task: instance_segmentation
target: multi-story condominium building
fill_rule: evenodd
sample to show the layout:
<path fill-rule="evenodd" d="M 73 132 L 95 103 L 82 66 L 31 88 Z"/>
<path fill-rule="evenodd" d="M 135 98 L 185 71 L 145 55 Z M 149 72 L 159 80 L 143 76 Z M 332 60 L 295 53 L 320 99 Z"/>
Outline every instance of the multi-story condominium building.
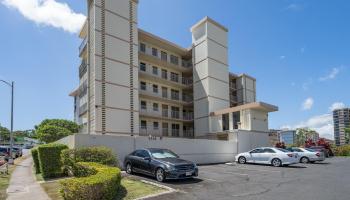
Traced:
<path fill-rule="evenodd" d="M 284 142 L 287 145 L 292 145 L 296 143 L 296 132 L 298 131 L 294 130 L 282 130 L 284 131 L 279 131 L 280 142 Z"/>
<path fill-rule="evenodd" d="M 344 108 L 342 109 L 337 109 L 333 111 L 334 130 L 334 135 L 335 143 L 337 146 L 346 144 L 348 142 L 346 137 L 350 137 L 348 136 L 346 136 L 345 129 L 346 128 L 350 128 L 350 108 Z"/>
<path fill-rule="evenodd" d="M 237 75 L 229 72 L 228 53 L 228 29 L 207 16 L 190 28 L 192 35 L 192 43 L 189 48 L 184 48 L 157 36 L 138 28 L 137 0 L 87 0 L 88 10 L 87 20 L 82 29 L 79 36 L 83 40 L 79 50 L 81 61 L 79 69 L 80 84 L 78 89 L 70 94 L 75 97 L 77 121 L 83 125 L 82 132 L 102 134 L 152 135 L 170 137 L 215 138 L 217 134 L 238 129 L 268 132 L 268 113 L 279 110 L 276 106 L 256 101 L 256 79 L 245 74 Z"/>

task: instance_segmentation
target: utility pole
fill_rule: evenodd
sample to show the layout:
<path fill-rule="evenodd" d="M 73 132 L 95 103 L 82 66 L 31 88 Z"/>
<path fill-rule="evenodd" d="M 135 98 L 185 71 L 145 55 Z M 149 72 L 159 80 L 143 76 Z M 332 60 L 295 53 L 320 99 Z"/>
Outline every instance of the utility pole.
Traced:
<path fill-rule="evenodd" d="M 13 141 L 14 143 L 13 138 L 13 115 L 14 99 L 14 81 L 13 81 L 10 83 L 3 80 L 0 80 L 0 81 L 4 83 L 10 87 L 11 87 L 11 120 L 10 137 L 10 153 L 9 151 L 10 157 L 8 163 L 11 164 L 13 164 L 13 159 L 12 155 L 13 149 Z"/>

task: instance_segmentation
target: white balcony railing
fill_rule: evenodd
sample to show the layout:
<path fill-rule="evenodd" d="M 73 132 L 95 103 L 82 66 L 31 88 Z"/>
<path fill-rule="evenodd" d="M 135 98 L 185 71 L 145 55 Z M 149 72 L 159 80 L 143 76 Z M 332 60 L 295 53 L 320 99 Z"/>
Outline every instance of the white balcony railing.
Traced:
<path fill-rule="evenodd" d="M 166 62 L 172 65 L 173 65 L 185 68 L 190 68 L 194 65 L 192 65 L 192 60 L 185 60 L 181 59 L 181 65 L 178 61 L 177 63 L 175 62 L 171 62 L 170 57 L 168 54 L 165 60 L 165 58 L 162 58 L 162 56 L 158 54 L 157 56 L 152 55 L 152 51 L 151 51 L 146 48 L 145 51 L 144 51 L 140 49 L 139 48 L 139 52 L 148 56 L 150 56 L 159 60 L 163 62 Z"/>
<path fill-rule="evenodd" d="M 163 93 L 159 91 L 159 89 L 158 88 L 158 92 L 153 92 L 153 88 L 152 90 L 146 87 L 147 88 L 140 86 L 140 94 L 143 94 L 148 96 L 157 97 L 163 99 L 165 99 L 175 101 L 186 103 L 190 103 L 193 102 L 193 98 L 191 96 L 187 95 L 182 95 L 182 99 L 179 94 L 165 95 L 161 94 Z"/>
<path fill-rule="evenodd" d="M 193 79 L 190 77 L 185 77 L 168 74 L 163 73 L 158 71 L 158 73 L 153 73 L 152 68 L 151 70 L 149 66 L 140 66 L 139 72 L 155 77 L 160 78 L 164 80 L 171 81 L 169 82 L 180 84 L 186 86 L 192 85 L 193 83 Z"/>

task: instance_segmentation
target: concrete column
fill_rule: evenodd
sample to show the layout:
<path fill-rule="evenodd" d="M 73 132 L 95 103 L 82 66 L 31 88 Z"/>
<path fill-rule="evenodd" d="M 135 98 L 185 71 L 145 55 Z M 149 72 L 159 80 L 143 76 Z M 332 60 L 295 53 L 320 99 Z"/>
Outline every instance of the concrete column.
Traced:
<path fill-rule="evenodd" d="M 233 113 L 229 113 L 229 129 L 230 131 L 234 130 L 233 117 Z"/>

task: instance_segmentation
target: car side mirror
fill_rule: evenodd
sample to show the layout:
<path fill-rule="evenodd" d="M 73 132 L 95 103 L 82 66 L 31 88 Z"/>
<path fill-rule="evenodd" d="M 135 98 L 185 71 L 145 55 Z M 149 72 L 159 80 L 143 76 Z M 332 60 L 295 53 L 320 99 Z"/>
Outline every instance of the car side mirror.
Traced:
<path fill-rule="evenodd" d="M 149 157 L 145 157 L 144 160 L 150 161 L 152 159 Z"/>

